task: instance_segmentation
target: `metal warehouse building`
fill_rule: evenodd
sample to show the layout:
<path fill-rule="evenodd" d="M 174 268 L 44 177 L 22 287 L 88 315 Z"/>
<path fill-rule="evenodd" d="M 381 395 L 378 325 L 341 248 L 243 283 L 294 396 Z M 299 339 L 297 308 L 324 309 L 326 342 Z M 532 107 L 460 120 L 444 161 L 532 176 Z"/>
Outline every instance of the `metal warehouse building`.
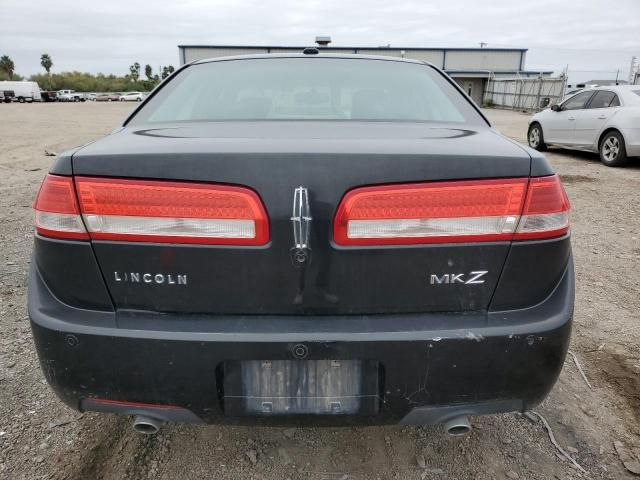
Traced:
<path fill-rule="evenodd" d="M 320 52 L 374 55 L 380 55 L 411 58 L 429 62 L 441 68 L 457 81 L 478 104 L 482 103 L 483 94 L 487 81 L 491 78 L 502 78 L 548 76 L 553 72 L 546 71 L 542 72 L 525 70 L 526 49 L 484 48 L 428 48 L 406 47 L 337 47 L 319 46 Z M 205 58 L 252 54 L 301 52 L 306 47 L 298 46 L 248 46 L 226 45 L 179 45 L 180 65 Z"/>

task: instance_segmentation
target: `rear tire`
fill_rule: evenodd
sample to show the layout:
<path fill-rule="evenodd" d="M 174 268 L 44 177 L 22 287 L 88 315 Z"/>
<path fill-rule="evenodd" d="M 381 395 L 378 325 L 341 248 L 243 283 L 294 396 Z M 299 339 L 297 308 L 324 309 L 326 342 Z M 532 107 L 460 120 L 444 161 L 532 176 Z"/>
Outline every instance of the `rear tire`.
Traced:
<path fill-rule="evenodd" d="M 527 137 L 529 146 L 534 149 L 541 152 L 546 151 L 547 147 L 545 143 L 542 128 L 539 123 L 532 123 L 529 128 Z"/>
<path fill-rule="evenodd" d="M 19 103 L 25 103 L 25 99 L 23 97 L 19 97 L 18 100 Z"/>
<path fill-rule="evenodd" d="M 615 167 L 622 166 L 629 162 L 626 153 L 626 149 L 623 137 L 618 131 L 610 131 L 605 134 L 600 141 L 599 148 L 600 159 L 603 164 L 610 167 Z"/>

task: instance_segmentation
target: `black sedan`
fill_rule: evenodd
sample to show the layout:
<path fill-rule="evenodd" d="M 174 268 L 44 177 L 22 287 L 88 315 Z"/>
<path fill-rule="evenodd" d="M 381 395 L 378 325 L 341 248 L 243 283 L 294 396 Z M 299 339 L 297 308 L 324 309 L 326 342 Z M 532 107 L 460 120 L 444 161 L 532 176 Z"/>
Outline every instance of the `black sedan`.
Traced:
<path fill-rule="evenodd" d="M 195 62 L 182 68 L 140 104 L 123 125 L 108 136 L 60 156 L 45 179 L 35 203 L 35 246 L 29 288 L 29 314 L 45 377 L 62 400 L 75 409 L 135 415 L 135 429 L 152 434 L 166 421 L 260 424 L 443 424 L 450 434 L 469 432 L 468 416 L 530 409 L 545 398 L 560 373 L 569 341 L 574 300 L 574 278 L 569 235 L 569 202 L 559 179 L 542 155 L 499 134 L 462 90 L 444 73 L 432 65 L 406 59 L 326 54 L 312 49 L 300 54 L 235 57 Z"/>

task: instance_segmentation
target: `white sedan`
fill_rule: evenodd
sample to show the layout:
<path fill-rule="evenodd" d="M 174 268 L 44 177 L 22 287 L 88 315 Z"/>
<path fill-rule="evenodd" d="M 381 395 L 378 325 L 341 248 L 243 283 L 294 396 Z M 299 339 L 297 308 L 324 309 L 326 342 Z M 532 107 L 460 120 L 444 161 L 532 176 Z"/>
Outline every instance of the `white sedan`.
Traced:
<path fill-rule="evenodd" d="M 145 94 L 141 92 L 125 92 L 127 93 L 123 93 L 120 97 L 120 101 L 141 101 L 145 98 Z"/>
<path fill-rule="evenodd" d="M 592 88 L 575 94 L 561 103 L 534 115 L 529 122 L 528 137 L 529 146 L 543 152 L 548 145 L 600 153 L 600 160 L 607 166 L 620 166 L 625 164 L 630 157 L 640 156 L 640 86 L 612 86 Z"/>

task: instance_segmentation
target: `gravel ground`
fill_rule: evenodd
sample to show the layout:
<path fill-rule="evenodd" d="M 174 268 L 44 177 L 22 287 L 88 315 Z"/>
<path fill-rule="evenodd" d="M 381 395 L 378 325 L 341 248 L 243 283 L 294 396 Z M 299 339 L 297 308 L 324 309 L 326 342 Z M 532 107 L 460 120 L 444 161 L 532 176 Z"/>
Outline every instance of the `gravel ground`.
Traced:
<path fill-rule="evenodd" d="M 640 324 L 639 320 L 640 218 L 635 209 L 640 203 L 640 161 L 624 170 L 602 167 L 596 155 L 550 150 L 548 157 L 562 177 L 573 206 L 573 241 L 577 278 L 577 300 L 572 348 L 593 387 L 587 386 L 570 356 L 552 394 L 537 410 L 547 420 L 559 444 L 585 470 L 584 474 L 559 453 L 550 441 L 543 424 L 516 413 L 473 419 L 474 431 L 464 438 L 448 438 L 432 427 L 306 428 L 300 429 L 170 425 L 153 438 L 133 433 L 129 418 L 74 412 L 58 401 L 44 380 L 33 346 L 26 311 L 26 286 L 32 234 L 31 203 L 52 159 L 44 155 L 44 149 L 56 152 L 96 139 L 118 125 L 133 105 L 88 103 L 82 104 L 0 104 L 0 363 L 0 479 L 149 478 L 153 479 L 230 478 L 275 479 L 512 479 L 637 478 L 627 471 L 613 442 L 620 442 L 618 450 L 640 459 Z M 527 115 L 492 109 L 486 113 L 501 131 L 519 141 L 524 141 Z"/>

